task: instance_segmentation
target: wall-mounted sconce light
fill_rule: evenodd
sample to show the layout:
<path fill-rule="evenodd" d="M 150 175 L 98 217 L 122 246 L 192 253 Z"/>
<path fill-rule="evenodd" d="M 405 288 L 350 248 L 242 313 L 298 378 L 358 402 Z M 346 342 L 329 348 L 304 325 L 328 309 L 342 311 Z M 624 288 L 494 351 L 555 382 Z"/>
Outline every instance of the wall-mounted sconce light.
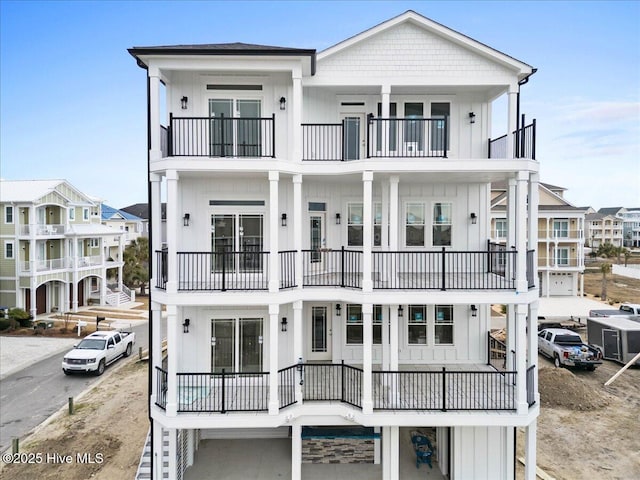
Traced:
<path fill-rule="evenodd" d="M 286 317 L 282 317 L 281 324 L 281 330 L 282 332 L 286 332 L 287 330 L 287 326 L 288 324 L 287 319 Z"/>
<path fill-rule="evenodd" d="M 341 316 L 341 311 L 342 307 L 340 303 L 336 304 L 336 316 Z"/>
<path fill-rule="evenodd" d="M 401 304 L 398 308 L 398 316 L 399 318 L 403 318 L 403 316 L 404 310 L 402 305 Z"/>
<path fill-rule="evenodd" d="M 477 217 L 476 213 L 472 212 L 470 215 L 471 224 L 477 224 Z"/>
<path fill-rule="evenodd" d="M 287 225 L 287 214 L 285 213 L 284 212 L 281 216 L 281 226 L 286 227 Z"/>
<path fill-rule="evenodd" d="M 190 215 L 189 213 L 185 213 L 183 219 L 183 224 L 185 227 L 189 226 L 190 222 Z"/>
<path fill-rule="evenodd" d="M 183 333 L 189 333 L 190 319 L 188 318 L 187 317 L 184 321 L 183 325 L 182 323 L 183 329 Z"/>
<path fill-rule="evenodd" d="M 285 110 L 286 108 L 286 99 L 284 96 L 279 99 L 280 109 L 281 110 Z"/>
<path fill-rule="evenodd" d="M 340 225 L 341 223 L 341 215 L 340 213 L 336 213 L 335 217 L 336 223 L 336 225 Z"/>
<path fill-rule="evenodd" d="M 477 307 L 475 304 L 473 304 L 470 306 L 471 312 L 471 316 L 473 317 L 477 317 L 478 308 Z"/>
<path fill-rule="evenodd" d="M 187 96 L 183 96 L 181 99 L 181 108 L 184 110 L 186 110 L 188 106 L 188 98 Z"/>
<path fill-rule="evenodd" d="M 469 115 L 470 124 L 474 124 L 475 122 L 475 118 L 476 116 L 474 112 L 469 112 L 468 117 Z"/>

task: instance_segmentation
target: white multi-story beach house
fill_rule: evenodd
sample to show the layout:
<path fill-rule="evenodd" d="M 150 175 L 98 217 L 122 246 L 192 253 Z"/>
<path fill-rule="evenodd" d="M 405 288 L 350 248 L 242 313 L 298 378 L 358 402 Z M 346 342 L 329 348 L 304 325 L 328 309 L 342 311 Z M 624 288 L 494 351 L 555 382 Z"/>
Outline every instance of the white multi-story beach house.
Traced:
<path fill-rule="evenodd" d="M 516 430 L 523 427 L 527 480 L 535 479 L 536 421 L 539 411 L 537 384 L 537 250 L 538 162 L 535 158 L 535 122 L 526 125 L 520 111 L 520 92 L 535 70 L 529 65 L 409 10 L 323 51 L 236 43 L 138 47 L 128 50 L 147 74 L 148 90 L 152 270 L 150 400 L 152 478 L 204 479 L 232 469 L 257 478 L 255 463 L 266 457 L 274 478 L 320 478 L 324 467 L 335 477 L 341 463 L 356 461 L 375 478 L 514 479 Z M 506 246 L 491 241 L 491 182 L 506 182 Z M 435 448 L 431 468 L 417 468 L 410 436 L 415 430 L 425 433 Z M 507 304 L 507 345 L 494 342 L 490 334 L 491 304 Z M 492 118 L 503 117 L 509 134 L 490 139 Z M 495 98 L 508 97 L 502 110 L 491 109 Z M 163 201 L 166 205 L 166 240 L 161 233 Z"/>
<path fill-rule="evenodd" d="M 2 246 L 0 261 L 0 305 L 10 308 L 19 306 L 34 315 L 50 312 L 70 312 L 94 302 L 104 305 L 114 305 L 131 300 L 126 288 L 122 285 L 123 251 L 123 232 L 101 225 L 101 210 L 102 202 L 83 193 L 65 180 L 1 180 L 0 185 L 0 242 Z M 108 272 L 111 268 L 114 277 L 118 278 L 118 284 L 112 291 L 107 284 Z"/>

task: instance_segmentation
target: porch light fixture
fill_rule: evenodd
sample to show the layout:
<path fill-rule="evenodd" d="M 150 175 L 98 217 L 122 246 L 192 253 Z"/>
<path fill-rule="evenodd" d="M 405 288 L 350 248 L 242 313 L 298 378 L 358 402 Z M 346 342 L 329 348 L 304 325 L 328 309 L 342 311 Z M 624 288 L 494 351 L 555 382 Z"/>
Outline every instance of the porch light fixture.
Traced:
<path fill-rule="evenodd" d="M 287 214 L 285 213 L 284 212 L 281 216 L 281 226 L 286 227 L 287 225 Z"/>
<path fill-rule="evenodd" d="M 188 106 L 188 98 L 187 96 L 183 96 L 181 99 L 181 108 L 184 110 L 186 110 Z"/>
<path fill-rule="evenodd" d="M 287 330 L 287 326 L 288 324 L 287 319 L 286 317 L 282 317 L 281 324 L 281 330 L 282 332 L 286 332 Z"/>
<path fill-rule="evenodd" d="M 190 223 L 190 215 L 189 213 L 185 213 L 183 219 L 183 225 L 186 227 L 188 227 Z"/>
<path fill-rule="evenodd" d="M 190 319 L 188 318 L 187 317 L 184 321 L 183 325 L 182 323 L 183 329 L 183 333 L 189 333 Z"/>
<path fill-rule="evenodd" d="M 286 99 L 283 95 L 283 97 L 280 97 L 279 102 L 280 106 L 280 110 L 283 110 L 283 112 L 286 108 Z"/>
<path fill-rule="evenodd" d="M 336 316 L 341 316 L 341 311 L 342 307 L 340 303 L 339 303 L 337 304 L 336 305 Z"/>
<path fill-rule="evenodd" d="M 476 116 L 474 112 L 469 112 L 468 116 L 469 116 L 470 125 L 475 123 L 475 118 Z"/>
<path fill-rule="evenodd" d="M 470 215 L 471 224 L 475 225 L 476 223 L 477 225 L 477 217 L 476 213 L 472 212 Z"/>
<path fill-rule="evenodd" d="M 477 307 L 475 304 L 473 304 L 470 306 L 471 312 L 471 316 L 473 317 L 477 317 L 478 308 Z"/>
<path fill-rule="evenodd" d="M 336 225 L 340 225 L 341 223 L 341 215 L 340 213 L 336 213 L 335 217 L 336 221 Z"/>
<path fill-rule="evenodd" d="M 402 305 L 401 304 L 398 308 L 398 316 L 399 318 L 403 318 L 403 316 L 404 310 Z"/>

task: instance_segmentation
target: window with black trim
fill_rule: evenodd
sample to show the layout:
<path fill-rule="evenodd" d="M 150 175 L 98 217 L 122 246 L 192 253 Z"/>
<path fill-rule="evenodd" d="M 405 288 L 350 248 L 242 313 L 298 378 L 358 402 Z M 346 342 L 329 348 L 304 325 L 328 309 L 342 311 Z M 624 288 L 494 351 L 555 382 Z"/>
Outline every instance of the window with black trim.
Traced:
<path fill-rule="evenodd" d="M 426 309 L 426 305 L 409 305 L 408 310 L 408 344 L 413 345 L 427 345 L 427 332 Z"/>
<path fill-rule="evenodd" d="M 433 237 L 432 242 L 433 246 L 452 246 L 452 204 L 448 202 L 436 202 L 433 207 Z"/>
<path fill-rule="evenodd" d="M 453 345 L 453 305 L 435 305 L 434 335 L 434 344 L 439 345 Z"/>
<path fill-rule="evenodd" d="M 425 222 L 424 213 L 425 207 L 423 203 L 407 203 L 406 207 L 405 226 L 405 243 L 407 247 L 418 246 L 425 246 Z"/>
<path fill-rule="evenodd" d="M 14 213 L 13 206 L 9 205 L 5 206 L 5 222 L 6 224 L 10 224 L 14 223 Z"/>

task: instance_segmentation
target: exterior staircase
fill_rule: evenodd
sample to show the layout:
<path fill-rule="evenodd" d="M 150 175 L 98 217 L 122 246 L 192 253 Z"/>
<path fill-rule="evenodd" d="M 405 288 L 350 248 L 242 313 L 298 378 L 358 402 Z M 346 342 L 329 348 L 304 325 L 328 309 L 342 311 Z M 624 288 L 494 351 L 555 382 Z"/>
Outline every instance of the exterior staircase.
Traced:
<path fill-rule="evenodd" d="M 156 480 L 152 479 L 151 464 L 151 433 L 149 429 L 147 437 L 136 474 L 135 480 Z M 168 464 L 168 457 L 169 453 L 168 450 L 169 440 L 168 438 L 169 432 L 164 430 L 163 437 L 163 443 L 162 462 L 163 466 L 162 471 L 162 479 L 169 479 Z"/>

